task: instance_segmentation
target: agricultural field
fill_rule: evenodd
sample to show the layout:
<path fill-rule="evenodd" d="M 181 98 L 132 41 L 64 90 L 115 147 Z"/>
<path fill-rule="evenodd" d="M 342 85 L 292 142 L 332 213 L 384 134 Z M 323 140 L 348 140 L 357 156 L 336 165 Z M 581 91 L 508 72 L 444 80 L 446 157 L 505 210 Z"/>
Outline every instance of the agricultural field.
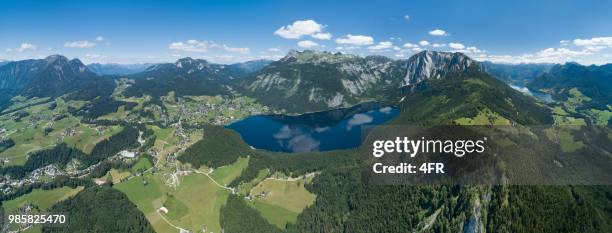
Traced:
<path fill-rule="evenodd" d="M 131 169 L 132 173 L 136 173 L 142 171 L 144 171 L 152 167 L 154 165 L 152 164 L 151 164 L 150 160 L 144 157 L 140 157 L 137 162 L 133 165 Z"/>
<path fill-rule="evenodd" d="M 74 189 L 67 187 L 48 190 L 37 189 L 28 194 L 19 197 L 15 199 L 3 202 L 2 206 L 5 214 L 14 214 L 23 213 L 24 208 L 29 205 L 35 207 L 30 211 L 37 212 L 43 212 L 43 213 L 55 204 L 59 202 L 75 195 L 84 188 L 80 187 Z M 42 228 L 41 226 L 37 226 L 31 227 L 25 232 L 40 232 Z M 10 226 L 11 231 L 12 230 L 24 229 L 15 224 Z"/>
<path fill-rule="evenodd" d="M 304 186 L 306 183 L 311 182 L 312 178 L 307 176 L 307 178 L 289 179 L 285 179 L 267 178 L 250 190 L 251 205 L 261 213 L 263 217 L 273 224 L 283 229 L 287 223 L 296 223 L 297 217 L 305 208 L 314 203 L 316 196 L 308 191 Z"/>
<path fill-rule="evenodd" d="M 219 210 L 225 203 L 231 192 L 230 188 L 221 187 L 224 183 L 228 183 L 235 179 L 248 164 L 248 158 L 241 158 L 233 164 L 216 169 L 210 174 L 199 171 L 192 171 L 182 174 L 175 173 L 174 168 L 160 168 L 163 170 L 153 173 L 147 173 L 143 176 L 133 178 L 115 185 L 114 187 L 125 193 L 128 197 L 145 215 L 157 232 L 175 232 L 180 228 L 196 231 L 205 230 L 209 232 L 220 232 L 221 228 L 219 224 Z"/>
<path fill-rule="evenodd" d="M 249 158 L 238 158 L 237 161 L 232 164 L 228 166 L 223 166 L 216 169 L 214 171 L 211 175 L 212 178 L 222 185 L 223 185 L 227 186 L 230 182 L 237 178 L 247 166 L 249 161 Z"/>

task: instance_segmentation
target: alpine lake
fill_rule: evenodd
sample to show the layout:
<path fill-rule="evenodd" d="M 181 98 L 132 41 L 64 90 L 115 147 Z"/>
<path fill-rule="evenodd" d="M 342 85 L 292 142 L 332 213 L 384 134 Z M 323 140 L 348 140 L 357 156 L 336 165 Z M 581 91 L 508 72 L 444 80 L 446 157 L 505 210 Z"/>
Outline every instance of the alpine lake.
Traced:
<path fill-rule="evenodd" d="M 324 151 L 353 148 L 360 146 L 363 134 L 364 128 L 382 124 L 396 117 L 401 112 L 398 108 L 386 106 L 376 103 L 364 103 L 353 107 L 298 115 L 255 115 L 232 123 L 226 127 L 238 132 L 246 143 L 255 148 L 279 152 L 297 152 Z"/>

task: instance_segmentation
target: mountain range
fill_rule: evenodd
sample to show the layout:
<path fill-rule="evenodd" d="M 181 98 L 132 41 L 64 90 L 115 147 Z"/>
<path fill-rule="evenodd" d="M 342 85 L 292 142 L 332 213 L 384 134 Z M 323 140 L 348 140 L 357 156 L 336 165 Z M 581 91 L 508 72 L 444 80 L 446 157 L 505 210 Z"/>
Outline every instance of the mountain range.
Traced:
<path fill-rule="evenodd" d="M 137 73 L 141 72 L 145 70 L 149 67 L 156 64 L 150 63 L 128 64 L 107 63 L 105 64 L 95 63 L 91 63 L 86 66 L 93 72 L 99 75 L 128 75 Z"/>
<path fill-rule="evenodd" d="M 507 83 L 512 84 L 518 86 L 525 86 L 536 78 L 548 72 L 555 64 L 549 63 L 525 64 L 503 64 L 493 63 L 488 61 L 480 62 L 483 71 L 484 71 L 501 80 Z"/>
<path fill-rule="evenodd" d="M 592 66 L 585 66 L 575 63 L 565 63 L 567 64 L 553 66 L 549 71 L 535 78 L 527 87 L 537 90 L 548 92 L 557 100 L 566 101 L 572 94 L 573 89 L 588 97 L 591 100 L 583 107 L 588 108 L 608 109 L 612 95 L 612 64 L 608 64 L 600 66 L 590 65 Z"/>
<path fill-rule="evenodd" d="M 362 161 L 358 156 L 368 143 L 354 149 L 286 154 L 249 147 L 237 132 L 219 125 L 234 119 L 275 111 L 289 113 L 275 115 L 274 120 L 281 123 L 298 118 L 310 120 L 312 126 L 322 130 L 343 120 L 354 120 L 367 104 L 397 107 L 400 113 L 385 125 L 433 126 L 462 125 L 517 125 L 516 129 L 555 124 L 562 113 L 566 119 L 575 117 L 566 105 L 576 101 L 591 104 L 609 104 L 611 66 L 583 66 L 573 63 L 554 65 L 549 68 L 482 64 L 461 53 L 422 51 L 405 60 L 395 60 L 380 56 L 362 57 L 338 53 L 310 51 L 292 51 L 277 61 L 255 61 L 229 65 L 215 64 L 202 59 L 183 58 L 171 63 L 153 64 L 140 72 L 128 74 L 98 75 L 78 60 L 56 55 L 42 59 L 11 62 L 0 67 L 0 90 L 5 106 L 15 101 L 10 111 L 2 112 L 4 132 L 11 131 L 9 139 L 2 142 L 5 147 L 24 148 L 31 151 L 24 164 L 0 167 L 4 178 L 23 177 L 48 169 L 79 170 L 91 165 L 78 178 L 56 177 L 41 187 L 46 188 L 85 186 L 77 195 L 54 204 L 50 212 L 68 213 L 69 229 L 82 226 L 103 229 L 111 222 L 108 215 L 134 220 L 118 226 L 142 233 L 144 228 L 159 227 L 150 217 L 168 216 L 168 222 L 195 217 L 205 220 L 187 227 L 207 228 L 218 224 L 216 232 L 410 232 L 421 229 L 425 232 L 610 232 L 610 186 L 436 185 L 411 186 L 393 185 L 370 185 L 362 178 Z M 494 141 L 506 151 L 516 151 L 522 166 L 538 175 L 538 162 L 556 166 L 561 170 L 573 168 L 564 162 L 577 160 L 604 166 L 610 161 L 599 158 L 599 148 L 609 152 L 609 130 L 591 137 L 578 131 L 543 131 L 501 130 L 510 137 Z M 288 202 L 304 201 L 303 193 L 312 194 L 312 202 L 293 212 L 276 205 L 268 212 L 247 204 L 254 198 L 256 203 L 274 191 L 254 191 L 272 176 L 275 180 L 284 178 L 282 174 L 294 177 L 301 194 L 291 196 Z M 549 93 L 564 104 L 541 102 L 510 87 L 513 80 L 524 80 L 530 88 Z M 182 186 L 170 186 L 164 179 L 191 168 L 181 179 Z M 50 101 L 24 107 L 29 102 L 14 96 L 49 97 Z M 268 220 L 289 213 L 294 216 L 294 221 L 273 226 Z M 35 188 L 22 185 L 4 201 L 27 195 Z M 494 174 L 477 173 L 480 177 L 499 176 L 508 163 L 499 163 Z M 539 149 L 523 148 L 512 139 L 523 138 Z M 205 176 L 195 174 L 202 164 L 213 169 Z M 115 172 L 129 174 L 137 179 L 113 178 Z M 135 150 L 138 156 L 117 156 Z M 107 180 L 111 185 L 98 185 L 93 181 Z M 192 206 L 194 193 L 202 203 Z M 217 216 L 200 216 L 203 209 Z M 194 117 L 207 117 L 206 121 L 190 121 Z M 336 108 L 322 113 L 300 114 Z M 576 151 L 576 155 L 561 153 L 566 150 Z M 103 209 L 92 208 L 92 204 L 108 207 Z M 145 95 L 152 98 L 124 98 Z M 214 121 L 207 118 L 221 112 Z M 185 98 L 160 98 L 169 95 Z M 40 148 L 33 150 L 30 146 L 39 144 Z M 524 79 L 525 72 L 534 76 Z M 149 195 L 142 199 L 143 190 Z M 282 181 L 286 185 L 295 180 Z M 55 144 L 60 137 L 63 143 Z"/>
<path fill-rule="evenodd" d="M 100 81 L 103 77 L 97 75 L 89 70 L 80 60 L 76 59 L 70 60 L 63 56 L 59 55 L 53 55 L 43 59 L 35 59 L 11 62 L 0 67 L 0 108 L 7 105 L 11 97 L 19 95 L 26 97 L 57 97 L 74 91 L 81 90 L 86 86 L 92 82 Z M 108 81 L 101 81 L 106 83 Z"/>
<path fill-rule="evenodd" d="M 291 51 L 284 57 L 276 61 L 261 60 L 227 65 L 211 63 L 203 59 L 183 58 L 173 63 L 152 64 L 140 72 L 125 75 L 101 76 L 90 70 L 95 69 L 99 72 L 109 73 L 113 65 L 94 64 L 87 66 L 77 59 L 70 60 L 60 55 L 50 56 L 44 59 L 10 62 L 0 68 L 0 94 L 5 106 L 12 96 L 20 95 L 28 97 L 54 97 L 74 92 L 85 87 L 92 88 L 102 83 L 106 86 L 93 95 L 85 95 L 84 90 L 78 96 L 90 98 L 107 94 L 113 83 L 108 81 L 118 78 L 126 78 L 134 80 L 124 92 L 125 97 L 148 95 L 158 98 L 172 92 L 179 96 L 194 95 L 243 95 L 255 98 L 263 104 L 290 113 L 311 112 L 350 106 L 367 101 L 385 102 L 412 110 L 424 108 L 410 117 L 425 116 L 441 109 L 426 109 L 434 101 L 442 101 L 443 109 L 461 115 L 474 117 L 479 114 L 496 114 L 506 120 L 527 123 L 550 122 L 546 109 L 493 77 L 509 83 L 533 81 L 530 87 L 536 89 L 552 89 L 556 98 L 561 98 L 570 87 L 577 87 L 587 95 L 606 103 L 610 98 L 610 66 L 583 66 L 571 63 L 563 65 L 519 65 L 515 66 L 476 62 L 464 54 L 430 51 L 419 52 L 406 60 L 394 60 L 381 56 L 371 56 L 363 57 L 346 54 L 305 50 L 307 51 Z M 132 71 L 143 68 L 144 64 L 132 66 Z M 105 67 L 110 69 L 102 72 L 100 67 Z M 434 116 L 444 116 L 440 111 Z"/>

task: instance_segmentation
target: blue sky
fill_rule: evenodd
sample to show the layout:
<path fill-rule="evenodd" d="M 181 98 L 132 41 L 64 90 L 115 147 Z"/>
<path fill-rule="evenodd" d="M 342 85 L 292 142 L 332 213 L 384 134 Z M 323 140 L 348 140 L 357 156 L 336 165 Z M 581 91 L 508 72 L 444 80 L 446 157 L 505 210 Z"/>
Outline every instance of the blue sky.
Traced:
<path fill-rule="evenodd" d="M 228 63 L 256 59 L 276 59 L 283 56 L 290 49 L 308 49 L 334 51 L 363 55 L 377 54 L 395 58 L 405 58 L 423 49 L 464 52 L 476 59 L 510 63 L 529 62 L 556 62 L 575 61 L 585 64 L 598 64 L 612 62 L 612 1 L 525 1 L 521 0 L 505 1 L 309 1 L 63 1 L 23 1 L 1 0 L 0 5 L 0 60 L 15 60 L 43 57 L 52 54 L 60 54 L 81 59 L 85 62 L 122 63 L 167 62 L 186 56 L 201 58 L 220 63 Z"/>

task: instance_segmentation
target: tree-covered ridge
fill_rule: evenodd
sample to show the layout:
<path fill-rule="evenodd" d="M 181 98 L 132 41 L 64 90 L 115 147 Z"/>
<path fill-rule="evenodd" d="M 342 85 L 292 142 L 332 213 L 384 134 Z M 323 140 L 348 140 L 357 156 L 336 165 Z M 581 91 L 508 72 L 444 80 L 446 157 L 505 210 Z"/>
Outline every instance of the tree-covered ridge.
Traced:
<path fill-rule="evenodd" d="M 155 232 L 150 224 L 142 213 L 138 210 L 134 204 L 130 202 L 126 195 L 108 186 L 93 186 L 82 191 L 73 197 L 54 205 L 50 211 L 52 213 L 62 213 L 66 215 L 66 223 L 59 226 L 45 226 L 42 232 L 145 232 Z"/>
<path fill-rule="evenodd" d="M 536 78 L 549 71 L 554 65 L 549 63 L 535 64 L 499 64 L 486 61 L 480 63 L 482 70 L 499 79 L 507 83 L 519 86 L 525 86 Z"/>
<path fill-rule="evenodd" d="M 251 149 L 242 140 L 239 134 L 234 131 L 226 129 L 220 126 L 205 126 L 203 130 L 205 136 L 200 140 L 185 150 L 178 158 L 179 161 L 192 164 L 197 168 L 204 165 L 211 167 L 218 167 L 231 164 L 239 157 L 244 157 L 248 156 Z"/>
<path fill-rule="evenodd" d="M 456 120 L 463 117 L 476 117 L 480 112 L 487 111 L 494 112 L 511 121 L 520 124 L 527 125 L 548 124 L 552 123 L 552 117 L 549 109 L 537 103 L 531 98 L 511 88 L 507 85 L 483 72 L 476 65 L 472 65 L 466 72 L 452 73 L 441 79 L 426 81 L 404 89 L 405 94 L 401 101 L 402 113 L 394 123 L 405 123 L 418 122 L 425 125 L 446 124 L 451 124 Z"/>
<path fill-rule="evenodd" d="M 591 108 L 595 108 L 604 110 L 607 109 L 612 98 L 612 64 L 597 66 L 593 65 L 589 66 L 585 66 L 575 63 L 567 63 L 563 65 L 557 65 L 551 68 L 549 72 L 542 75 L 533 80 L 528 86 L 533 89 L 540 90 L 550 93 L 556 100 L 566 101 L 571 95 L 570 91 L 574 88 L 591 99 L 581 107 L 586 109 Z"/>

